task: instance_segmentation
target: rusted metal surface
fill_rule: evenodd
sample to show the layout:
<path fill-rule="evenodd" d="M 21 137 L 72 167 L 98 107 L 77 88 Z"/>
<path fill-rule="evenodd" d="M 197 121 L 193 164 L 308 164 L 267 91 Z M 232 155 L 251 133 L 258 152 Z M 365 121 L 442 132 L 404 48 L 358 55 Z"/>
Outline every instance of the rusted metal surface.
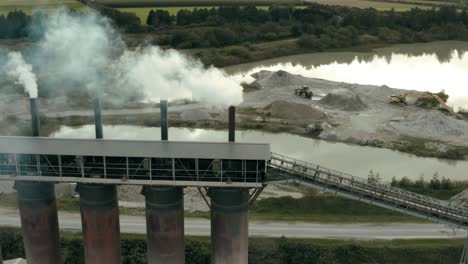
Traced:
<path fill-rule="evenodd" d="M 110 264 L 119 264 L 122 262 L 121 255 L 121 246 L 120 233 L 119 214 L 116 187 L 112 185 L 84 184 L 78 184 L 77 189 L 80 195 L 80 202 L 82 225 L 82 229 L 84 238 L 85 260 L 86 264 L 99 264 L 103 263 Z"/>
<path fill-rule="evenodd" d="M 183 190 L 181 187 L 176 187 L 148 186 L 143 188 L 142 192 L 145 197 L 146 207 L 147 233 L 147 240 L 148 263 L 151 264 L 162 263 L 181 264 L 185 263 L 184 221 Z"/>
<path fill-rule="evenodd" d="M 211 263 L 216 264 L 248 264 L 248 217 L 249 191 L 245 188 L 212 188 L 208 191 L 211 198 Z"/>
<path fill-rule="evenodd" d="M 18 193 L 19 203 L 20 215 L 24 245 L 27 260 L 29 264 L 59 264 L 63 263 L 61 255 L 57 210 L 54 189 L 54 185 L 50 183 L 16 182 L 16 188 Z"/>

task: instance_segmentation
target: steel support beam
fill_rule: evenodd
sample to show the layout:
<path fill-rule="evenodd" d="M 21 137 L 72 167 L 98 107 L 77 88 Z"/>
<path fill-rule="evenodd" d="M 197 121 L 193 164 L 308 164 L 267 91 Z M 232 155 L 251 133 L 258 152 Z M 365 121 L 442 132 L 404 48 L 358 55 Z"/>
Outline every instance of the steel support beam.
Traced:
<path fill-rule="evenodd" d="M 245 188 L 210 188 L 209 195 L 211 199 L 211 263 L 218 264 L 248 264 L 248 217 L 249 195 L 249 190 Z"/>
<path fill-rule="evenodd" d="M 60 239 L 58 221 L 54 184 L 53 183 L 23 182 L 17 181 L 15 185 L 18 194 L 19 206 L 24 246 L 27 260 L 29 264 L 54 264 L 63 263 L 61 255 Z M 32 134 L 35 138 L 40 135 L 40 124 L 36 98 L 30 98 L 31 116 Z M 40 175 L 40 169 L 38 168 L 38 175 Z"/>
<path fill-rule="evenodd" d="M 16 182 L 15 185 L 18 193 L 21 223 L 25 252 L 27 260 L 29 264 L 59 264 L 63 263 L 60 247 L 60 240 L 56 202 L 54 189 L 54 185 L 50 183 L 22 182 Z"/>
<path fill-rule="evenodd" d="M 82 225 L 84 240 L 85 260 L 86 264 L 96 264 L 100 263 L 117 264 L 121 264 L 121 246 L 120 233 L 119 212 L 116 185 L 86 184 L 81 183 L 77 185 L 77 191 L 80 196 L 80 206 Z M 95 122 L 96 138 L 103 139 L 103 128 L 101 110 L 101 100 L 97 97 L 94 101 Z"/>
<path fill-rule="evenodd" d="M 144 186 L 142 192 L 145 197 L 147 225 L 147 244 L 148 264 L 157 264 L 162 263 L 181 264 L 185 263 L 184 219 L 183 188 L 174 186 Z M 161 116 L 160 120 L 161 130 L 161 140 L 168 141 L 168 118 L 167 101 L 161 101 L 160 106 L 160 110 Z M 174 158 L 172 161 L 173 175 L 174 177 Z"/>

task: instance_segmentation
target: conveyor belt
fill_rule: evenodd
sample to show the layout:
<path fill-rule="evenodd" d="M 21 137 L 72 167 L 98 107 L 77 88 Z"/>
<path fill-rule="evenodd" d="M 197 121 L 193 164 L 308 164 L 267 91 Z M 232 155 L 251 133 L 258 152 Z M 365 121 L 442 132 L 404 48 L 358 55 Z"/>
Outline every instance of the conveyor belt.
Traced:
<path fill-rule="evenodd" d="M 283 175 L 295 182 L 325 191 L 331 192 L 354 199 L 358 200 L 396 211 L 437 222 L 445 223 L 457 228 L 462 228 L 468 231 L 468 209 L 464 207 L 452 205 L 449 202 L 436 199 L 390 186 L 354 176 L 309 163 L 301 161 L 278 154 L 272 153 L 271 161 L 268 165 L 268 170 L 269 174 L 274 173 Z"/>

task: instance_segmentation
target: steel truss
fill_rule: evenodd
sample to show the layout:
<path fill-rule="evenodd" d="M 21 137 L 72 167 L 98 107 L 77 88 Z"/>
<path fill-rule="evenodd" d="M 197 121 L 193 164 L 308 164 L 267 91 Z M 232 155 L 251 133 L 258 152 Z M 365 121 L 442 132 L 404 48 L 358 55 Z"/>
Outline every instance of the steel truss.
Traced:
<path fill-rule="evenodd" d="M 436 222 L 440 222 L 448 224 L 456 228 L 462 228 L 468 230 L 468 208 L 453 205 L 448 202 L 436 199 L 390 186 L 329 169 L 321 166 L 301 161 L 278 154 L 272 153 L 272 158 L 268 166 L 269 174 L 274 173 L 281 174 L 292 179 L 296 182 L 315 188 L 372 204 Z"/>

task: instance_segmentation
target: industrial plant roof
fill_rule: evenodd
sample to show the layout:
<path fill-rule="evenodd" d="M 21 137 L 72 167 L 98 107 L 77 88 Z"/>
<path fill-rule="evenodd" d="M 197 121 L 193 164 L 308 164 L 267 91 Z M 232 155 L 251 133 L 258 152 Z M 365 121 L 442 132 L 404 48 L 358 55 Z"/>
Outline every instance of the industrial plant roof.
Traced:
<path fill-rule="evenodd" d="M 187 158 L 210 159 L 262 160 L 270 160 L 270 144 L 244 143 L 185 142 L 163 141 L 145 141 L 123 140 L 91 139 L 64 139 L 33 137 L 0 137 L 0 153 L 23 154 L 62 155 L 123 157 L 143 157 L 166 158 Z"/>

